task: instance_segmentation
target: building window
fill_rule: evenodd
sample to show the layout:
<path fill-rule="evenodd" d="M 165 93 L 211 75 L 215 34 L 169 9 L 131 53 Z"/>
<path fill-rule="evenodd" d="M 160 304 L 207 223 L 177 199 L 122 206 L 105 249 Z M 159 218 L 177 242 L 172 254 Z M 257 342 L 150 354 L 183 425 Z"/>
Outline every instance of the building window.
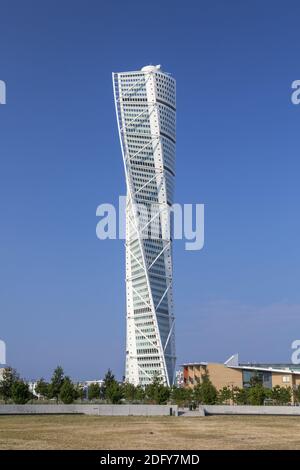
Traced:
<path fill-rule="evenodd" d="M 247 370 L 243 370 L 243 386 L 244 388 L 248 388 L 253 385 L 259 384 L 266 388 L 272 388 L 272 373 L 270 372 L 265 371 Z"/>

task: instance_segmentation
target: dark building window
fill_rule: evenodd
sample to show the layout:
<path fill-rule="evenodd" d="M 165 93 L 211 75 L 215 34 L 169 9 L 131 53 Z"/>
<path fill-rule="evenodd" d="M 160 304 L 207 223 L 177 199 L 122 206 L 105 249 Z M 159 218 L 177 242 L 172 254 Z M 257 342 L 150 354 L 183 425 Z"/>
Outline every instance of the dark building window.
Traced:
<path fill-rule="evenodd" d="M 247 370 L 243 370 L 243 386 L 244 388 L 248 388 L 252 385 L 259 384 L 266 388 L 272 388 L 272 373 L 270 372 L 265 371 Z"/>

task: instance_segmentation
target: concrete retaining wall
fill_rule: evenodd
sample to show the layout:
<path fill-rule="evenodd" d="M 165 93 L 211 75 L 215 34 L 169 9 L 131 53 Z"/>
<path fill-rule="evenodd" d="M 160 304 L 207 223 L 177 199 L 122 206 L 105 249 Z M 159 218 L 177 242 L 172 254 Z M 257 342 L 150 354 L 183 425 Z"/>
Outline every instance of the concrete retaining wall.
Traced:
<path fill-rule="evenodd" d="M 0 405 L 0 415 L 11 415 L 15 414 L 20 415 L 31 414 L 80 414 L 100 416 L 168 416 L 172 413 L 173 416 L 178 416 L 178 407 L 175 405 L 127 405 L 86 404 L 58 405 L 52 404 L 48 405 L 38 404 L 33 405 Z M 199 411 L 180 413 L 183 416 L 227 415 L 287 415 L 300 416 L 300 407 L 296 406 L 253 406 L 207 405 L 199 406 Z"/>
<path fill-rule="evenodd" d="M 201 416 L 210 415 L 289 415 L 300 416 L 300 406 L 257 406 L 239 405 L 235 406 L 225 405 L 203 405 L 199 407 L 199 412 Z"/>
<path fill-rule="evenodd" d="M 0 415 L 7 414 L 81 414 L 103 416 L 168 416 L 172 413 L 173 415 L 178 416 L 178 407 L 174 405 L 104 405 L 93 404 L 83 405 L 79 404 L 69 405 L 57 405 L 53 404 L 49 405 L 36 404 L 34 405 L 0 405 Z"/>

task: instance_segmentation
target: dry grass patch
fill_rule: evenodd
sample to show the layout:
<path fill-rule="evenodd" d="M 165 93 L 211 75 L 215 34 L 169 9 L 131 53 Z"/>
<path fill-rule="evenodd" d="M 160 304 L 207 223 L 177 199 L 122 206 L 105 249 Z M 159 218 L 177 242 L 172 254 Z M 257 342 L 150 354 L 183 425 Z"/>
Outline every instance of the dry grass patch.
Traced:
<path fill-rule="evenodd" d="M 260 416 L 220 416 L 204 417 L 99 417 L 75 415 L 38 416 L 0 416 L 0 449 L 143 449 L 147 450 L 168 449 L 284 449 L 300 449 L 300 417 Z"/>

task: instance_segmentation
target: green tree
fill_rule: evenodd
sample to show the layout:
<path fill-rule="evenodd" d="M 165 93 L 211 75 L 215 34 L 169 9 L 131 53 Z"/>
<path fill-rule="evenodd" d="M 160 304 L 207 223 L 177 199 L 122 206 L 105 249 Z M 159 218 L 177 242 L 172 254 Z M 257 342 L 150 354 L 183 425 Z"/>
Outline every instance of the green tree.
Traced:
<path fill-rule="evenodd" d="M 236 386 L 235 388 L 234 386 L 231 392 L 231 397 L 234 404 L 239 405 L 244 405 L 248 404 L 248 393 L 249 389 L 244 388 L 240 388 Z"/>
<path fill-rule="evenodd" d="M 75 399 L 78 399 L 83 400 L 85 397 L 85 392 L 83 386 L 79 384 L 76 384 L 75 389 Z"/>
<path fill-rule="evenodd" d="M 112 369 L 108 369 L 108 370 L 104 377 L 103 383 L 101 387 L 101 394 L 102 398 L 107 399 L 107 390 L 109 387 L 117 382 L 114 375 L 111 370 Z"/>
<path fill-rule="evenodd" d="M 219 389 L 218 396 L 218 402 L 221 404 L 228 404 L 232 396 L 232 392 L 230 388 L 228 386 L 224 386 L 220 391 Z"/>
<path fill-rule="evenodd" d="M 134 384 L 127 382 L 126 381 L 123 385 L 123 394 L 126 401 L 130 403 L 136 400 L 136 388 Z"/>
<path fill-rule="evenodd" d="M 61 388 L 64 382 L 64 372 L 61 366 L 57 366 L 53 373 L 50 384 L 49 389 L 49 395 L 51 398 L 55 398 L 57 402 L 60 394 Z"/>
<path fill-rule="evenodd" d="M 135 402 L 142 402 L 145 398 L 145 391 L 142 386 L 138 385 L 136 387 L 133 383 L 126 382 L 122 384 L 123 397 L 126 401 L 130 403 Z"/>
<path fill-rule="evenodd" d="M 193 397 L 193 393 L 192 389 L 183 387 L 179 387 L 173 386 L 171 390 L 171 400 L 176 404 L 181 407 L 187 406 L 192 403 Z"/>
<path fill-rule="evenodd" d="M 2 380 L 0 382 L 0 394 L 1 398 L 5 401 L 5 403 L 10 399 L 12 398 L 12 388 L 15 382 L 19 381 L 20 379 L 18 374 L 15 369 L 8 367 L 9 368 L 5 368 L 2 376 Z"/>
<path fill-rule="evenodd" d="M 295 403 L 296 401 L 299 405 L 300 401 L 300 384 L 294 391 L 294 397 Z"/>
<path fill-rule="evenodd" d="M 290 404 L 292 400 L 293 392 L 293 391 L 291 387 L 282 387 L 281 396 L 281 404 L 284 405 Z"/>
<path fill-rule="evenodd" d="M 89 385 L 88 390 L 88 399 L 91 400 L 99 399 L 100 397 L 100 387 L 98 383 L 93 383 Z"/>
<path fill-rule="evenodd" d="M 278 385 L 274 387 L 273 388 L 271 392 L 271 398 L 275 401 L 276 405 L 285 405 L 290 403 L 292 398 L 292 389 L 289 387 L 281 387 Z"/>
<path fill-rule="evenodd" d="M 117 404 L 120 403 L 120 402 L 123 397 L 123 392 L 122 388 L 118 382 L 116 381 L 114 381 L 109 384 L 106 389 L 106 398 L 109 402 L 113 404 Z"/>
<path fill-rule="evenodd" d="M 76 397 L 76 391 L 74 385 L 69 377 L 65 376 L 63 380 L 62 384 L 60 388 L 59 397 L 64 404 L 69 404 L 73 403 L 73 402 Z"/>
<path fill-rule="evenodd" d="M 170 396 L 170 389 L 162 383 L 162 380 L 160 376 L 156 375 L 154 375 L 152 382 L 153 383 L 148 384 L 145 389 L 145 393 L 148 400 L 152 403 L 159 404 L 163 404 L 167 402 Z"/>
<path fill-rule="evenodd" d="M 212 383 L 209 378 L 209 375 L 210 374 L 206 373 L 201 376 L 201 383 L 199 383 L 195 386 L 194 391 L 194 399 L 197 404 L 201 403 L 202 404 L 216 404 L 218 395 L 216 387 L 212 384 Z"/>
<path fill-rule="evenodd" d="M 141 402 L 143 402 L 145 399 L 145 392 L 144 388 L 140 385 L 138 385 L 137 387 L 136 385 L 135 396 L 136 401 Z"/>
<path fill-rule="evenodd" d="M 109 368 L 107 372 L 105 375 L 101 389 L 101 396 L 107 400 L 111 403 L 115 404 L 120 403 L 120 402 L 123 397 L 123 386 L 120 385 L 116 380 L 114 375 L 110 369 Z"/>
<path fill-rule="evenodd" d="M 11 397 L 14 403 L 17 404 L 25 404 L 28 400 L 32 398 L 32 395 L 29 389 L 29 387 L 27 383 L 26 383 L 22 380 L 18 380 L 13 383 L 11 390 Z"/>
<path fill-rule="evenodd" d="M 140 385 L 136 386 L 127 382 L 126 382 L 121 385 L 123 398 L 124 398 L 126 402 L 131 403 L 139 402 L 144 402 L 145 400 L 145 392 L 144 388 Z"/>
<path fill-rule="evenodd" d="M 269 395 L 267 391 L 262 385 L 258 384 L 255 385 L 250 387 L 248 391 L 248 400 L 250 405 L 255 405 L 259 406 L 264 404 L 264 401 L 268 396 Z"/>
<path fill-rule="evenodd" d="M 42 377 L 37 383 L 35 390 L 36 393 L 44 398 L 50 398 L 50 388 L 49 383 L 47 383 Z"/>

